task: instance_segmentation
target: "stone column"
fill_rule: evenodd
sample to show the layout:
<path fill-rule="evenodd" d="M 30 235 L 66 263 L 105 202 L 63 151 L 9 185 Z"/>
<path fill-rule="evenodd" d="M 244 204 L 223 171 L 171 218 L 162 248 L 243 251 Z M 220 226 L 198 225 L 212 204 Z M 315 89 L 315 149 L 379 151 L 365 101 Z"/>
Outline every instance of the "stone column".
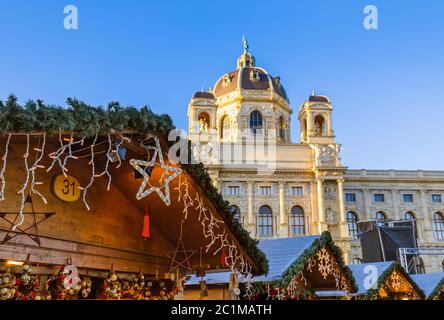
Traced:
<path fill-rule="evenodd" d="M 337 180 L 338 188 L 338 194 L 339 200 L 338 198 L 339 212 L 339 216 L 340 234 L 341 238 L 349 237 L 348 226 L 347 220 L 346 217 L 344 200 L 343 183 L 344 179 L 339 179 Z"/>
<path fill-rule="evenodd" d="M 280 220 L 280 224 L 278 232 L 280 237 L 287 237 L 288 235 L 288 227 L 286 211 L 285 198 L 285 183 L 283 182 L 279 182 L 279 198 Z"/>
<path fill-rule="evenodd" d="M 254 219 L 253 206 L 253 184 L 252 182 L 248 182 L 247 184 L 247 188 L 248 208 L 248 214 L 247 219 L 248 224 L 248 229 L 254 236 L 255 232 L 255 227 L 254 229 L 255 223 Z"/>
<path fill-rule="evenodd" d="M 371 219 L 369 207 L 369 190 L 367 189 L 363 189 L 363 205 L 364 215 L 363 220 L 367 220 Z"/>
<path fill-rule="evenodd" d="M 423 224 L 422 231 L 420 235 L 422 239 L 421 240 L 429 241 L 433 241 L 433 234 L 431 217 L 428 208 L 427 201 L 427 197 L 426 190 L 421 189 L 420 191 L 421 199 L 422 223 Z"/>
<path fill-rule="evenodd" d="M 400 220 L 401 218 L 399 209 L 399 205 L 398 200 L 396 196 L 397 190 L 395 189 L 391 189 L 392 198 L 393 212 L 393 218 L 396 220 Z"/>
<path fill-rule="evenodd" d="M 320 235 L 322 232 L 327 230 L 327 226 L 325 220 L 324 198 L 323 195 L 323 183 L 321 179 L 322 178 L 318 178 L 317 183 L 317 189 L 318 209 L 318 231 Z"/>

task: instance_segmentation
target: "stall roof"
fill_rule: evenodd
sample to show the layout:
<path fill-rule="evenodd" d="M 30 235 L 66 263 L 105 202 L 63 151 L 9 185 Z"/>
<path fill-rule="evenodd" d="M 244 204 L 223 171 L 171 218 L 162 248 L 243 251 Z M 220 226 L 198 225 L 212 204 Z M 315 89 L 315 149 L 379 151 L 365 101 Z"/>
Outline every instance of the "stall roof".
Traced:
<path fill-rule="evenodd" d="M 356 282 L 358 289 L 357 294 L 365 294 L 370 288 L 365 289 L 365 281 L 369 274 L 368 267 L 372 266 L 376 267 L 378 276 L 378 281 L 380 277 L 384 272 L 390 268 L 394 262 L 371 262 L 373 263 L 354 264 L 348 265 L 352 272 Z"/>
<path fill-rule="evenodd" d="M 261 282 L 279 280 L 287 269 L 312 245 L 314 240 L 320 238 L 319 234 L 311 236 L 262 240 L 258 243 L 258 248 L 264 252 L 268 260 L 269 269 L 268 274 L 252 278 L 254 282 Z M 220 272 L 216 273 L 210 273 L 206 275 L 206 284 L 219 284 L 228 283 L 230 272 Z M 190 285 L 196 285 L 200 281 L 199 277 L 194 276 L 185 284 Z M 242 283 L 246 279 L 242 277 L 238 280 Z"/>
<path fill-rule="evenodd" d="M 268 274 L 252 278 L 254 282 L 261 282 L 279 280 L 283 274 L 304 252 L 307 249 L 312 245 L 315 239 L 320 239 L 319 235 L 310 236 L 261 240 L 258 245 L 258 248 L 264 252 L 268 260 L 269 270 Z M 230 272 L 219 272 L 217 273 L 208 273 L 205 278 L 206 284 L 219 284 L 228 283 Z M 195 285 L 199 283 L 200 278 L 193 275 L 191 279 L 187 281 L 186 285 Z M 242 277 L 238 280 L 242 283 L 246 279 Z"/>
<path fill-rule="evenodd" d="M 389 261 L 387 262 L 374 262 L 359 264 L 352 264 L 348 266 L 352 272 L 358 288 L 356 295 L 363 295 L 368 294 L 370 290 L 375 288 L 365 288 L 366 276 L 367 278 L 372 271 L 368 267 L 376 267 L 378 277 L 376 282 L 378 289 L 385 280 L 391 275 L 393 271 L 399 272 L 406 280 L 410 282 L 413 288 L 419 295 L 422 299 L 424 297 L 424 293 L 422 289 L 416 284 L 412 278 L 402 267 L 398 262 Z"/>
<path fill-rule="evenodd" d="M 439 292 L 440 288 L 444 286 L 444 272 L 438 272 L 436 273 L 423 274 L 419 274 L 413 275 L 411 276 L 413 280 L 424 292 L 427 298 L 431 298 L 432 297 L 438 292 Z"/>

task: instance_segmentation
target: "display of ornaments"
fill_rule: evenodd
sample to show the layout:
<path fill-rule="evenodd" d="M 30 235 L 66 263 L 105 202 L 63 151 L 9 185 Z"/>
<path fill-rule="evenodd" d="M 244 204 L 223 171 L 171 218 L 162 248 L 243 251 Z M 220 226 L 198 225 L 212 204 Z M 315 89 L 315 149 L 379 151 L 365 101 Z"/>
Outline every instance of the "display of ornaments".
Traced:
<path fill-rule="evenodd" d="M 145 286 L 146 286 L 144 274 L 143 273 L 139 273 L 139 275 L 135 277 L 135 278 L 133 282 L 133 299 L 138 300 L 143 300 L 145 297 Z"/>
<path fill-rule="evenodd" d="M 80 291 L 82 298 L 88 298 L 91 292 L 92 283 L 91 279 L 87 276 L 86 276 L 81 280 L 80 284 L 81 288 Z"/>
<path fill-rule="evenodd" d="M 16 281 L 16 277 L 10 273 L 10 272 L 9 268 L 4 274 L 0 275 L 0 300 L 11 300 L 15 299 L 18 292 L 17 293 Z"/>
<path fill-rule="evenodd" d="M 22 274 L 20 278 L 16 279 L 16 284 L 18 292 L 16 299 L 21 300 L 40 300 L 42 299 L 40 295 L 40 288 L 39 290 L 40 285 L 36 275 L 31 274 L 31 267 L 26 263 L 23 267 Z"/>
<path fill-rule="evenodd" d="M 9 269 L 0 276 L 0 300 L 74 300 L 80 298 L 89 298 L 94 288 L 92 279 L 88 275 L 84 277 L 80 277 L 76 267 L 72 265 L 66 265 L 59 269 L 53 274 L 49 278 L 45 283 L 45 287 L 44 291 L 40 292 L 40 285 L 37 275 L 33 274 L 30 265 L 25 264 L 22 269 L 22 273 L 14 275 Z M 121 280 L 115 271 L 111 270 L 104 281 L 102 295 L 102 299 L 111 299 L 118 300 L 122 299 L 135 300 L 174 300 L 179 288 L 175 287 L 175 282 L 170 279 L 147 279 L 143 273 L 140 273 L 131 280 Z"/>
<path fill-rule="evenodd" d="M 118 277 L 114 271 L 111 271 L 108 276 L 104 283 L 104 299 L 120 299 L 122 294 L 121 289 L 122 289 L 122 285 Z"/>

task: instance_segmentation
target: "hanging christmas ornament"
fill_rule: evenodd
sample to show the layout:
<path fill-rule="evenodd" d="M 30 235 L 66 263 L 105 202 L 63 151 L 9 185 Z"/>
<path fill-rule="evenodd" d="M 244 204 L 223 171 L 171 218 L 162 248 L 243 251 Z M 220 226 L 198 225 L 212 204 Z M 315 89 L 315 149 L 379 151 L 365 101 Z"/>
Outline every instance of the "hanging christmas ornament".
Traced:
<path fill-rule="evenodd" d="M 69 264 L 65 266 L 63 270 L 63 274 L 61 278 L 62 285 L 64 289 L 65 296 L 64 298 L 68 300 L 72 300 L 77 299 L 78 293 L 81 289 L 80 278 L 78 274 L 77 268 L 73 265 L 69 263 Z"/>
<path fill-rule="evenodd" d="M 145 278 L 143 273 L 142 272 L 141 274 L 139 269 L 139 275 L 135 277 L 135 278 L 133 282 L 133 299 L 138 300 L 143 300 L 145 296 Z"/>
<path fill-rule="evenodd" d="M 145 213 L 143 222 L 143 226 L 142 237 L 144 237 L 146 239 L 150 237 L 150 231 L 149 227 L 150 222 L 149 217 L 149 210 L 148 206 L 145 206 Z"/>
<path fill-rule="evenodd" d="M 138 190 L 136 197 L 139 201 L 155 191 L 168 207 L 171 203 L 170 196 L 169 183 L 181 174 L 182 170 L 178 168 L 166 165 L 164 161 L 163 155 L 158 138 L 154 137 L 156 147 L 146 146 L 147 150 L 154 150 L 154 155 L 150 161 L 141 160 L 135 159 L 131 159 L 130 163 L 143 177 L 143 181 Z M 157 158 L 159 158 L 159 166 L 164 170 L 159 181 L 160 185 L 156 186 L 152 185 L 149 180 L 150 176 L 145 169 L 147 167 L 153 167 L 156 163 Z M 162 193 L 161 189 L 164 189 L 166 193 Z M 168 172 L 173 172 L 172 174 L 168 175 Z M 150 187 L 146 190 L 145 190 L 147 186 Z"/>
<path fill-rule="evenodd" d="M 17 289 L 16 282 L 16 277 L 10 273 L 10 272 L 9 268 L 4 275 L 0 275 L 0 300 L 12 300 L 16 298 Z"/>
<path fill-rule="evenodd" d="M 40 291 L 40 285 L 36 275 L 31 273 L 31 268 L 27 258 L 27 260 L 23 266 L 23 272 L 20 278 L 16 279 L 16 284 L 18 292 L 17 300 L 41 300 Z"/>
<path fill-rule="evenodd" d="M 229 265 L 227 263 L 227 258 L 226 249 L 227 248 L 223 247 L 221 255 L 219 261 L 219 265 L 221 266 L 225 266 Z"/>
<path fill-rule="evenodd" d="M 122 284 L 117 275 L 113 269 L 112 268 L 105 282 L 103 287 L 105 291 L 104 294 L 104 298 L 107 299 L 120 299 L 122 294 Z"/>

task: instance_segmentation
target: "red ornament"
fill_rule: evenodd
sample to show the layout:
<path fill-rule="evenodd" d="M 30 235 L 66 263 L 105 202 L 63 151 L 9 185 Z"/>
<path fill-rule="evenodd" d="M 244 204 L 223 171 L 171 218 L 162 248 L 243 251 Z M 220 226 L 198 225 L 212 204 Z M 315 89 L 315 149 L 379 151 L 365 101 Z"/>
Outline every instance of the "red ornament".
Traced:
<path fill-rule="evenodd" d="M 223 266 L 227 266 L 228 265 L 226 259 L 227 258 L 226 251 L 225 247 L 223 247 L 219 262 L 219 265 Z"/>
<path fill-rule="evenodd" d="M 144 217 L 143 226 L 142 237 L 146 238 L 144 239 L 150 238 L 149 221 L 149 211 L 148 206 L 145 206 L 145 213 Z"/>

